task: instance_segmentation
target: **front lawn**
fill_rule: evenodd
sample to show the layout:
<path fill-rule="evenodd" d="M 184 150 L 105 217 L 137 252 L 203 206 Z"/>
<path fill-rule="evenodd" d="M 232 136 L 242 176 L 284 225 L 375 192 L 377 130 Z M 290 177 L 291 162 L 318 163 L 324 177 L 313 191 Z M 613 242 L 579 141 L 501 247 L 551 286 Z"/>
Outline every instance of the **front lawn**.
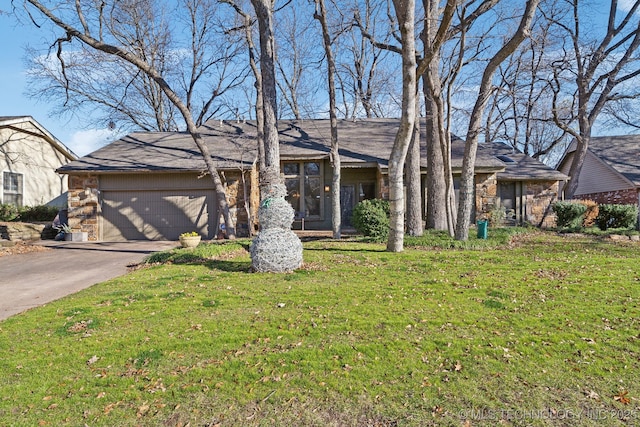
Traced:
<path fill-rule="evenodd" d="M 509 238 L 491 229 L 489 241 L 472 240 L 465 248 L 443 249 L 456 245 L 441 235 L 407 240 L 408 248 L 401 254 L 386 253 L 382 244 L 322 240 L 305 243 L 305 268 L 290 274 L 249 274 L 250 261 L 243 242 L 155 255 L 154 264 L 0 323 L 0 425 L 23 426 L 311 426 L 489 426 L 500 425 L 607 426 L 640 425 L 640 244 L 602 241 L 596 238 L 533 232 Z"/>

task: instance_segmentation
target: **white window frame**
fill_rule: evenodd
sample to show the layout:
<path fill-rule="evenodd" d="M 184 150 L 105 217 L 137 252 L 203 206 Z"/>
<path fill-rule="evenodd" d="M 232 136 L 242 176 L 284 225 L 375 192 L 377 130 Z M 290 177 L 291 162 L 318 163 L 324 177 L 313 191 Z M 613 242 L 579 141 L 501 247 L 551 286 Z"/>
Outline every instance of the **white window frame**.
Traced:
<path fill-rule="evenodd" d="M 2 178 L 2 184 L 3 196 L 2 201 L 6 204 L 8 203 L 7 196 L 18 196 L 18 203 L 12 203 L 19 207 L 23 207 L 24 193 L 24 174 L 10 171 L 3 171 Z M 17 178 L 15 188 L 12 184 L 15 180 L 11 178 Z"/>

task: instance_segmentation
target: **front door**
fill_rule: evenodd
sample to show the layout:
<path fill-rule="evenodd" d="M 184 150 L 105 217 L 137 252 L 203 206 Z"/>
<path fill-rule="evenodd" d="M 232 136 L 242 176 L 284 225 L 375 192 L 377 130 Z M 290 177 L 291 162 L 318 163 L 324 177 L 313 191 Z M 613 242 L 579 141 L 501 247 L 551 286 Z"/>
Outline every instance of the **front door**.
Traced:
<path fill-rule="evenodd" d="M 517 215 L 518 212 L 517 207 L 516 186 L 516 182 L 499 182 L 499 189 L 500 205 L 502 209 L 504 209 L 505 216 L 504 220 L 506 225 L 516 225 L 519 219 Z"/>
<path fill-rule="evenodd" d="M 355 206 L 355 185 L 343 185 L 340 189 L 341 218 L 341 223 L 343 227 L 347 226 L 351 226 L 351 220 L 353 209 Z"/>

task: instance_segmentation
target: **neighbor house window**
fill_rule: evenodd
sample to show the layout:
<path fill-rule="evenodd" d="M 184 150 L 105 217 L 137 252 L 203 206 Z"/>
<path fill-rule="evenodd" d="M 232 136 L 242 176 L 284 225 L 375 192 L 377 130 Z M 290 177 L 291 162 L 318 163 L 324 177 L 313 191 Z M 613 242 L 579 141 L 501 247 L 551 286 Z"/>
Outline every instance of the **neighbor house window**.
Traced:
<path fill-rule="evenodd" d="M 23 185 L 23 175 L 21 174 L 9 172 L 3 172 L 3 204 L 12 204 L 19 207 L 22 207 Z"/>
<path fill-rule="evenodd" d="M 287 188 L 287 199 L 292 206 L 298 217 L 313 218 L 321 218 L 323 205 L 323 180 L 320 162 L 287 162 L 283 163 L 283 172 L 285 176 L 285 184 Z"/>

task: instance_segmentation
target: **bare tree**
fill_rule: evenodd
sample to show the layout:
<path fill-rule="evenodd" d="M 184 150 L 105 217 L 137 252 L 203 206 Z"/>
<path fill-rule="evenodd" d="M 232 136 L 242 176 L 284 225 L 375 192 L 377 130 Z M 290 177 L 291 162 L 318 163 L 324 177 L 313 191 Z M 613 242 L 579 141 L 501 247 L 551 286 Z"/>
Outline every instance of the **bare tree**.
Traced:
<path fill-rule="evenodd" d="M 416 116 L 416 55 L 414 30 L 415 26 L 415 0 L 392 0 L 400 32 L 403 85 L 401 114 L 400 123 L 389 160 L 389 190 L 390 212 L 390 231 L 387 244 L 387 250 L 391 252 L 399 252 L 403 250 L 404 234 L 404 220 L 405 202 L 403 185 L 404 181 L 404 165 L 408 149 L 413 135 Z"/>
<path fill-rule="evenodd" d="M 275 41 L 273 28 L 274 0 L 251 0 L 257 18 L 260 37 L 260 64 L 264 120 L 263 127 L 264 163 L 260 169 L 261 204 L 258 214 L 262 229 L 251 245 L 252 268 L 257 271 L 281 272 L 298 268 L 302 262 L 302 244 L 290 227 L 294 217 L 294 211 L 290 204 L 285 200 L 286 188 L 280 175 L 279 137 L 277 126 L 277 111 L 275 58 Z"/>
<path fill-rule="evenodd" d="M 192 113 L 197 127 L 213 116 L 226 114 L 229 108 L 225 96 L 244 81 L 246 72 L 239 62 L 240 43 L 222 31 L 222 26 L 218 19 L 219 12 L 215 4 L 201 0 L 183 0 L 171 10 L 166 10 L 161 6 L 147 1 L 144 7 L 113 8 L 111 17 L 105 20 L 114 37 L 114 43 L 128 46 L 160 73 L 171 87 L 178 93 Z M 29 71 L 31 83 L 30 95 L 39 99 L 60 101 L 53 110 L 60 114 L 74 114 L 91 124 L 118 126 L 122 130 L 171 131 L 183 129 L 185 125 L 180 113 L 153 78 L 122 58 L 93 48 L 85 44 L 74 45 L 71 40 L 68 49 L 48 55 L 39 55 L 35 50 L 30 54 L 31 64 Z M 167 18 L 170 14 L 189 37 L 174 37 Z M 127 25 L 116 26 L 117 19 L 126 19 Z M 221 45 L 221 49 L 209 49 L 212 44 Z"/>
<path fill-rule="evenodd" d="M 275 11 L 278 19 L 274 22 L 274 36 L 277 40 L 276 53 L 277 80 L 279 99 L 279 111 L 280 117 L 292 117 L 298 120 L 315 116 L 319 110 L 317 91 L 324 81 L 316 78 L 316 73 L 319 69 L 317 65 L 321 60 L 322 52 L 318 43 L 318 35 L 312 23 L 314 11 L 308 3 L 300 1 L 286 5 Z"/>
<path fill-rule="evenodd" d="M 262 93 L 263 131 L 264 162 L 261 166 L 260 175 L 260 180 L 262 187 L 280 183 L 280 171 L 279 138 L 277 126 L 277 105 L 275 61 L 275 39 L 273 27 L 273 0 L 250 0 L 256 13 L 260 36 L 260 69 Z"/>
<path fill-rule="evenodd" d="M 482 118 L 486 105 L 492 91 L 493 76 L 501 63 L 513 53 L 529 34 L 532 22 L 536 12 L 539 0 L 528 0 L 517 30 L 491 58 L 484 69 L 476 101 L 471 114 L 467 134 L 462 169 L 459 206 L 455 234 L 456 240 L 467 240 L 472 211 L 475 200 L 475 187 L 474 183 L 475 169 L 475 161 L 479 135 L 481 130 Z"/>
<path fill-rule="evenodd" d="M 628 84 L 636 79 L 640 74 L 637 55 L 640 44 L 640 19 L 638 15 L 640 4 L 638 0 L 631 2 L 627 11 L 623 11 L 617 0 L 611 0 L 606 29 L 598 39 L 593 38 L 593 32 L 585 32 L 581 6 L 584 3 L 577 0 L 567 0 L 571 12 L 563 19 L 547 14 L 547 18 L 564 31 L 567 36 L 567 44 L 564 49 L 564 55 L 555 61 L 552 84 L 554 93 L 553 108 L 554 119 L 557 125 L 573 137 L 576 142 L 576 148 L 569 172 L 570 180 L 565 188 L 565 197 L 571 198 L 578 186 L 578 179 L 588 148 L 594 124 L 606 107 L 616 102 L 624 102 L 638 97 L 638 90 L 629 88 Z M 569 93 L 571 109 L 566 108 L 566 96 L 568 84 L 572 85 L 573 91 Z"/>
<path fill-rule="evenodd" d="M 451 23 L 456 6 L 456 2 L 448 1 L 444 10 L 440 7 L 439 2 L 431 0 L 423 0 L 424 22 L 421 38 L 423 46 L 423 56 L 426 60 L 422 60 L 419 76 L 423 81 L 423 89 L 426 118 L 427 178 L 426 215 L 426 222 L 427 228 L 439 230 L 447 230 L 453 235 L 453 212 L 455 208 L 455 200 L 451 164 L 450 133 L 445 127 L 445 112 L 442 85 L 440 51 L 448 36 Z"/>
<path fill-rule="evenodd" d="M 59 57 L 62 57 L 62 49 L 65 43 L 75 39 L 86 46 L 109 55 L 117 56 L 149 77 L 158 85 L 174 107 L 179 111 L 194 142 L 200 151 L 214 185 L 217 196 L 218 206 L 224 217 L 226 225 L 225 231 L 228 238 L 235 238 L 235 225 L 229 211 L 225 189 L 218 171 L 213 161 L 208 148 L 198 130 L 191 111 L 185 102 L 164 77 L 161 71 L 146 59 L 145 53 L 135 41 L 135 24 L 138 14 L 144 15 L 150 5 L 143 2 L 120 2 L 109 4 L 103 2 L 97 7 L 83 6 L 80 2 L 56 3 L 56 9 L 50 9 L 38 0 L 27 0 L 27 4 L 31 5 L 34 9 L 28 9 L 29 13 L 36 12 L 63 30 L 65 34 L 54 42 L 58 47 Z"/>
<path fill-rule="evenodd" d="M 556 126 L 553 120 L 552 107 L 553 94 L 551 77 L 553 73 L 551 68 L 561 44 L 562 36 L 551 22 L 543 17 L 539 16 L 534 22 L 532 34 L 510 58 L 499 67 L 497 87 L 490 100 L 487 109 L 484 141 L 500 141 L 509 145 L 514 149 L 538 159 L 546 159 L 551 164 L 559 151 L 566 149 L 566 132 Z M 545 6 L 547 14 L 557 17 L 564 13 L 556 2 L 548 2 Z"/>
<path fill-rule="evenodd" d="M 336 69 L 334 56 L 332 48 L 333 42 L 330 32 L 327 20 L 327 11 L 325 5 L 324 0 L 315 0 L 316 6 L 316 10 L 313 17 L 319 21 L 322 29 L 323 43 L 327 65 L 327 73 L 329 93 L 329 110 L 331 133 L 331 139 L 330 158 L 332 167 L 331 206 L 332 230 L 334 239 L 340 239 L 341 235 L 341 164 L 339 152 L 336 98 L 336 87 L 335 83 Z"/>
<path fill-rule="evenodd" d="M 254 77 L 255 99 L 255 107 L 257 136 L 258 158 L 258 166 L 259 170 L 263 170 L 265 166 L 264 137 L 264 115 L 262 85 L 262 77 L 257 58 L 258 56 L 253 36 L 253 17 L 242 9 L 238 3 L 232 0 L 219 0 L 223 3 L 227 4 L 233 8 L 240 17 L 241 21 L 239 28 L 244 34 L 248 55 L 250 68 Z"/>
<path fill-rule="evenodd" d="M 403 196 L 402 217 L 403 235 L 405 223 L 404 218 L 406 212 L 407 232 L 411 235 L 419 235 L 423 234 L 421 186 L 419 122 L 419 100 L 414 92 L 412 99 L 415 104 L 411 110 L 417 115 L 411 121 L 411 133 L 406 150 L 402 157 L 404 163 L 401 170 L 406 172 L 407 191 L 406 204 Z M 407 24 L 402 22 L 395 4 L 396 15 L 388 13 L 389 27 L 386 38 L 393 38 L 395 42 L 399 42 L 401 46 L 375 40 L 375 35 L 369 32 L 372 27 L 370 13 L 369 2 L 365 2 L 367 20 L 363 22 L 360 12 L 356 10 L 355 19 L 363 38 L 367 39 L 377 49 L 394 52 L 401 55 L 403 67 L 405 67 L 405 51 L 403 29 L 399 26 Z M 405 130 L 401 127 L 406 125 L 404 116 L 407 112 L 404 104 L 408 101 L 406 92 L 407 88 L 406 82 L 407 76 L 403 68 L 402 78 L 403 84 L 399 135 Z M 391 244 L 392 239 L 397 240 L 398 231 L 390 234 L 388 248 L 397 247 L 397 243 Z M 396 143 L 390 157 L 389 176 L 390 187 L 391 189 L 391 163 L 398 160 L 397 158 L 393 160 Z M 391 228 L 401 226 L 397 219 Z M 415 17 L 415 1 L 411 13 Z M 415 57 L 415 39 L 412 43 Z M 413 60 L 417 67 L 417 57 Z M 390 189 L 390 202 L 393 203 Z M 415 22 L 411 24 L 415 30 Z M 406 7 L 402 3 L 401 8 Z M 405 183 L 404 178 L 401 185 Z M 392 211 L 392 222 L 394 217 Z M 397 34 L 399 28 L 400 35 Z"/>
<path fill-rule="evenodd" d="M 394 113 L 388 107 L 395 108 L 395 103 L 391 101 L 391 94 L 399 91 L 394 76 L 396 68 L 395 58 L 388 56 L 388 49 L 382 49 L 370 42 L 369 38 L 375 39 L 378 28 L 383 25 L 379 22 L 384 19 L 381 15 L 386 3 L 378 0 L 364 0 L 353 9 L 340 10 L 343 14 L 343 20 L 350 23 L 345 28 L 345 36 L 341 39 L 337 53 L 338 77 L 342 94 L 342 109 L 345 118 L 371 117 L 388 117 Z M 344 15 L 349 13 L 353 14 L 357 24 L 363 31 L 353 31 L 351 20 Z M 387 43 L 391 34 L 387 30 L 382 36 L 382 42 Z"/>

